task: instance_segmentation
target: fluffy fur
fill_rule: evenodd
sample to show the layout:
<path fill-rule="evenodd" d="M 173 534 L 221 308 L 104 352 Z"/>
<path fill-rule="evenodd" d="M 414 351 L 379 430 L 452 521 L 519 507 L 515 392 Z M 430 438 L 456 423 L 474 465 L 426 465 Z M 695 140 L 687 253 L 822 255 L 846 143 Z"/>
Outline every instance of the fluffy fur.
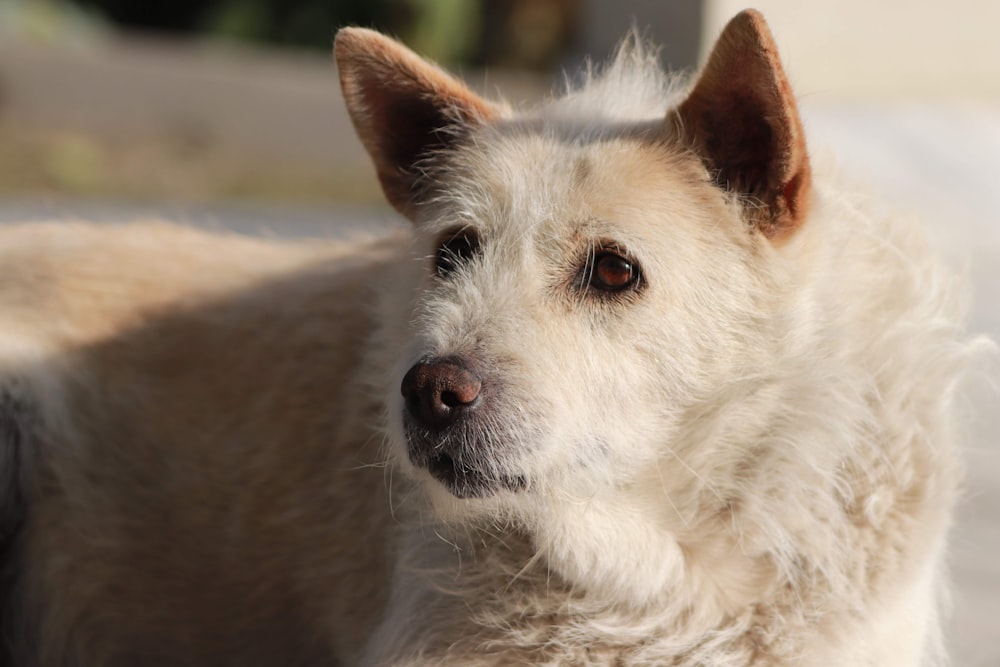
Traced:
<path fill-rule="evenodd" d="M 266 243 L 150 224 L 111 229 L 72 223 L 5 229 L 0 236 L 0 424 L 2 480 L 19 486 L 0 507 L 9 583 L 3 608 L 12 654 L 20 664 L 672 665 L 676 667 L 930 665 L 942 662 L 938 615 L 944 541 L 959 478 L 951 418 L 952 394 L 975 345 L 962 339 L 962 294 L 909 219 L 872 215 L 821 166 L 809 163 L 792 99 L 763 20 L 751 11 L 734 19 L 694 87 L 664 77 L 647 47 L 630 40 L 611 64 L 559 99 L 523 113 L 484 100 L 391 40 L 357 28 L 340 33 L 336 48 L 347 102 L 392 203 L 413 220 L 412 234 L 364 243 Z M 400 383 L 413 364 L 440 358 L 465 358 L 483 381 L 482 406 L 435 442 L 487 479 L 518 482 L 462 498 L 417 460 Z M 595 255 L 611 249 L 642 271 L 634 289 L 600 294 L 591 287 Z M 474 236 L 479 247 L 445 275 L 434 269 L 443 241 L 457 234 Z"/>

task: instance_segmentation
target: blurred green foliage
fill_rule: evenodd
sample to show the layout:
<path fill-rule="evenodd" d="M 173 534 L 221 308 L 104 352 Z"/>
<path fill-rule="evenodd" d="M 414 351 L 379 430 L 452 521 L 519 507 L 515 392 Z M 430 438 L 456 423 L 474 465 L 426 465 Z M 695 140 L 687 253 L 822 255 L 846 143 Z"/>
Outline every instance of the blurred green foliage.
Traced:
<path fill-rule="evenodd" d="M 329 51 L 336 28 L 346 25 L 362 25 L 403 37 L 427 54 L 444 61 L 459 62 L 467 60 L 478 36 L 480 3 L 473 0 L 142 0 L 71 0 L 78 6 L 101 15 L 116 25 L 127 28 L 176 33 L 193 33 L 220 39 L 300 47 Z"/>
<path fill-rule="evenodd" d="M 199 35 L 206 38 L 314 49 L 329 52 L 336 29 L 346 25 L 368 26 L 398 37 L 424 55 L 446 64 L 497 65 L 548 71 L 577 35 L 581 3 L 574 0 L 0 0 L 4 2 L 70 7 L 70 2 L 87 14 L 101 17 L 120 28 Z"/>
<path fill-rule="evenodd" d="M 11 36 L 41 42 L 51 42 L 58 41 L 64 44 L 82 43 L 95 39 L 99 39 L 107 33 L 108 27 L 99 16 L 78 6 L 55 0 L 0 0 L 0 37 Z"/>

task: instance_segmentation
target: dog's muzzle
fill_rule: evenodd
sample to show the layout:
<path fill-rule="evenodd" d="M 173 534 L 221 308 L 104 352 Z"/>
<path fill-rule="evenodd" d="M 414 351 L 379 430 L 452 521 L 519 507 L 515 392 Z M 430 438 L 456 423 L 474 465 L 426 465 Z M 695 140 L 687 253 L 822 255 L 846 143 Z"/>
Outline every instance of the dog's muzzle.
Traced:
<path fill-rule="evenodd" d="M 461 357 L 430 357 L 419 361 L 404 376 L 400 387 L 405 405 L 404 421 L 410 461 L 416 466 L 425 468 L 454 495 L 460 498 L 479 497 L 489 495 L 502 487 L 512 490 L 523 486 L 523 481 L 492 474 L 483 469 L 482 462 L 492 454 L 483 450 L 486 446 L 477 426 L 477 412 L 488 409 L 489 391 L 473 364 Z"/>

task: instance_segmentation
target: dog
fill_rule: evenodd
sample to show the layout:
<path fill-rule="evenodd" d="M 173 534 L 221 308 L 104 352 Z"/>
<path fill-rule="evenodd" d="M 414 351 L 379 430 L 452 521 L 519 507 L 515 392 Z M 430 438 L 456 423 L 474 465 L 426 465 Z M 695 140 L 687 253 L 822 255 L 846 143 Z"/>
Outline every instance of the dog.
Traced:
<path fill-rule="evenodd" d="M 408 231 L 357 241 L 262 241 L 147 222 L 113 228 L 76 223 L 13 226 L 0 233 L 0 389 L 2 609 L 8 663 L 23 665 L 437 665 L 908 666 L 941 664 L 945 539 L 961 476 L 950 403 L 976 345 L 964 334 L 962 282 L 938 262 L 919 228 L 904 217 L 879 215 L 810 158 L 795 100 L 763 17 L 748 9 L 726 25 L 701 72 L 689 81 L 665 76 L 642 39 L 628 38 L 613 60 L 562 96 L 525 112 L 485 99 L 397 42 L 367 29 L 342 28 L 334 45 L 345 102 L 390 204 L 413 223 Z"/>

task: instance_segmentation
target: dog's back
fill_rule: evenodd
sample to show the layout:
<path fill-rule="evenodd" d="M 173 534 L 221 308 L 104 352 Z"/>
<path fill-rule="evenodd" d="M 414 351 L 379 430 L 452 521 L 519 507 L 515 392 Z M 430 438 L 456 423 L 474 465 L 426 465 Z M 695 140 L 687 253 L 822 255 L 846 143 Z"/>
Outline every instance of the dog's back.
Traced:
<path fill-rule="evenodd" d="M 20 664 L 32 664 L 31 653 L 45 664 L 319 664 L 332 661 L 335 635 L 360 641 L 382 601 L 385 574 L 380 534 L 388 526 L 377 440 L 367 441 L 378 418 L 352 385 L 371 326 L 364 307 L 392 244 L 283 244 L 149 224 L 118 228 L 77 225 L 5 229 L 0 234 L 0 309 L 0 413 L 5 479 L 18 482 L 17 494 L 8 487 L 2 515 L 9 579 L 4 621 Z"/>

